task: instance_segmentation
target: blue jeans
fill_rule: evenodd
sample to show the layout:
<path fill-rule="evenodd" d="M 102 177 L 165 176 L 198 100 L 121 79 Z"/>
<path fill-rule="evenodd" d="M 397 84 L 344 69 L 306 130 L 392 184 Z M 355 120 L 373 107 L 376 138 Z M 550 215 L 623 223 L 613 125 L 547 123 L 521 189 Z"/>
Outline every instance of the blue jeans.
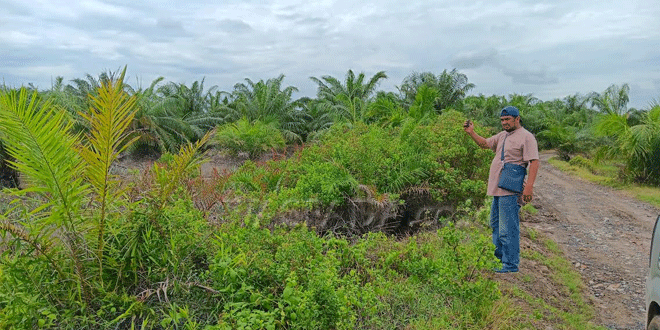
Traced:
<path fill-rule="evenodd" d="M 496 246 L 495 255 L 503 264 L 502 270 L 518 270 L 520 249 L 520 238 L 519 215 L 520 206 L 518 203 L 518 195 L 510 195 L 506 196 L 494 196 L 491 208 L 490 220 L 490 224 L 492 231 L 493 244 Z"/>

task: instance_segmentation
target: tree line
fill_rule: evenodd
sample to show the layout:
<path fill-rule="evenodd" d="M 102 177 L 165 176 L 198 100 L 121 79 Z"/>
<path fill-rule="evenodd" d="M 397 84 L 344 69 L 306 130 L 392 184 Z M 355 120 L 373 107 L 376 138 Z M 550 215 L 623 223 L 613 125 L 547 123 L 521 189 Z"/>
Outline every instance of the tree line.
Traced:
<path fill-rule="evenodd" d="M 136 142 L 127 151 L 133 155 L 142 156 L 176 152 L 182 145 L 200 140 L 209 130 L 217 129 L 215 141 L 217 146 L 238 153 L 243 152 L 254 158 L 265 152 L 315 140 L 335 124 L 353 125 L 357 123 L 394 127 L 436 116 L 449 109 L 457 110 L 474 121 L 495 131 L 499 130 L 498 112 L 504 105 L 514 105 L 520 109 L 524 126 L 537 136 L 541 148 L 558 150 L 559 156 L 566 161 L 578 154 L 599 160 L 607 158 L 625 160 L 625 175 L 627 179 L 660 185 L 660 103 L 656 101 L 646 109 L 628 108 L 629 88 L 627 84 L 610 86 L 604 91 L 584 95 L 576 94 L 545 102 L 529 94 L 512 94 L 505 96 L 467 95 L 475 87 L 464 74 L 454 69 L 437 74 L 430 72 L 413 72 L 404 79 L 394 93 L 378 90 L 379 83 L 388 77 L 383 70 L 370 77 L 350 69 L 342 79 L 328 75 L 309 78 L 318 85 L 316 97 L 293 98 L 297 87 L 284 85 L 284 75 L 256 82 L 248 78 L 234 85 L 233 91 L 220 91 L 217 86 L 206 87 L 204 78 L 191 84 L 165 82 L 164 76 L 157 78 L 146 88 L 123 84 L 124 91 L 136 99 L 137 112 L 128 129 Z M 88 112 L 101 84 L 113 80 L 119 72 L 107 71 L 97 77 L 89 75 L 66 82 L 58 76 L 49 90 L 39 91 L 42 97 L 68 113 L 77 134 L 89 131 L 80 116 Z M 3 185 L 10 185 L 15 178 L 4 161 L 8 159 L 0 143 L 3 166 L 2 177 Z"/>

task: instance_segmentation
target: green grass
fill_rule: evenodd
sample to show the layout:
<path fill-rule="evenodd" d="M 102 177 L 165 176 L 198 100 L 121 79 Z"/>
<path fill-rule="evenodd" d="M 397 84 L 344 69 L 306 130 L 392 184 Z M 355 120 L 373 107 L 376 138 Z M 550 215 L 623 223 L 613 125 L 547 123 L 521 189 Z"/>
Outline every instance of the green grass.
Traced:
<path fill-rule="evenodd" d="M 579 273 L 574 270 L 571 263 L 566 259 L 557 243 L 535 232 L 537 243 L 541 245 L 541 250 L 524 250 L 520 252 L 523 259 L 536 262 L 548 268 L 550 272 L 549 277 L 553 287 L 544 290 L 557 290 L 557 295 L 549 295 L 543 292 L 543 288 L 535 284 L 546 281 L 545 276 L 536 272 L 521 275 L 519 279 L 511 280 L 511 284 L 504 285 L 504 295 L 513 305 L 526 311 L 517 315 L 512 329 L 526 329 L 550 326 L 554 329 L 605 329 L 592 323 L 595 313 L 594 307 L 589 304 L 585 298 L 585 286 Z"/>
<path fill-rule="evenodd" d="M 628 187 L 626 190 L 633 194 L 637 198 L 641 200 L 651 204 L 657 207 L 660 207 L 660 188 L 655 187 L 643 186 L 633 185 L 635 186 Z"/>
<path fill-rule="evenodd" d="M 572 165 L 567 162 L 559 160 L 553 157 L 549 161 L 550 164 L 565 172 L 572 174 L 589 181 L 595 183 L 613 187 L 619 187 L 621 184 L 616 177 L 616 173 L 612 170 L 611 166 L 597 165 L 594 171 L 591 170 L 582 166 Z"/>
<path fill-rule="evenodd" d="M 521 207 L 520 214 L 520 220 L 524 222 L 526 218 L 538 214 L 538 210 L 530 203 L 528 203 Z"/>
<path fill-rule="evenodd" d="M 531 228 L 527 228 L 527 234 L 532 241 L 536 241 L 537 239 L 538 233 L 535 229 Z"/>
<path fill-rule="evenodd" d="M 577 313 L 560 312 L 560 315 L 566 322 L 575 326 L 570 328 L 578 329 L 581 328 L 588 329 L 589 327 L 576 326 L 592 318 L 594 314 L 594 309 L 585 301 L 582 293 L 585 289 L 582 279 L 579 273 L 573 270 L 572 264 L 564 257 L 558 244 L 550 239 L 545 239 L 544 244 L 550 253 L 550 256 L 542 260 L 543 264 L 553 270 L 553 278 L 556 283 L 561 285 L 570 294 L 570 299 L 567 303 L 573 305 L 573 309 L 577 307 Z"/>

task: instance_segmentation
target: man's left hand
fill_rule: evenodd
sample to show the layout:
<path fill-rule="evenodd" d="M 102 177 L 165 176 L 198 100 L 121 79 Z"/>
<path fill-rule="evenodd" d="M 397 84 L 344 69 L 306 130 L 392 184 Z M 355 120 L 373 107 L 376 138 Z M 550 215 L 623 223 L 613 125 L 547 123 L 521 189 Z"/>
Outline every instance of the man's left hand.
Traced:
<path fill-rule="evenodd" d="M 525 186 L 525 187 L 523 191 L 523 201 L 526 203 L 528 203 L 532 201 L 533 197 L 533 187 L 531 186 Z"/>

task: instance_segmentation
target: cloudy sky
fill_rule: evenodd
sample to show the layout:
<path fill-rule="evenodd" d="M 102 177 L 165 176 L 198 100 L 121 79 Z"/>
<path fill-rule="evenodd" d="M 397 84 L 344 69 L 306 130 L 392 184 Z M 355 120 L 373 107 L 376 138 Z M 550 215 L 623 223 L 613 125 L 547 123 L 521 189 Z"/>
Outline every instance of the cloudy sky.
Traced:
<path fill-rule="evenodd" d="M 66 82 L 90 74 L 96 77 L 102 72 L 115 71 L 127 64 L 128 84 L 146 87 L 160 75 L 167 81 L 188 84 L 205 78 L 205 87 L 217 86 L 222 91 L 232 91 L 234 85 L 248 78 L 255 82 L 285 74 L 284 85 L 298 87 L 298 96 L 315 96 L 316 86 L 309 78 L 330 75 L 343 81 L 347 71 L 364 72 L 368 77 L 383 70 L 389 76 L 378 88 L 392 92 L 412 72 L 440 72 L 456 68 L 476 85 L 471 94 L 531 94 L 544 101 L 579 93 L 602 92 L 610 85 L 630 84 L 630 107 L 645 108 L 654 100 L 660 101 L 660 5 L 657 0 L 594 0 L 498 1 L 368 0 L 364 1 L 330 0 L 313 1 L 285 0 L 270 1 L 232 0 L 211 1 L 99 0 L 76 1 L 72 0 L 0 0 L 0 83 L 12 86 L 33 84 L 42 89 L 49 89 L 55 77 L 62 76 Z"/>

